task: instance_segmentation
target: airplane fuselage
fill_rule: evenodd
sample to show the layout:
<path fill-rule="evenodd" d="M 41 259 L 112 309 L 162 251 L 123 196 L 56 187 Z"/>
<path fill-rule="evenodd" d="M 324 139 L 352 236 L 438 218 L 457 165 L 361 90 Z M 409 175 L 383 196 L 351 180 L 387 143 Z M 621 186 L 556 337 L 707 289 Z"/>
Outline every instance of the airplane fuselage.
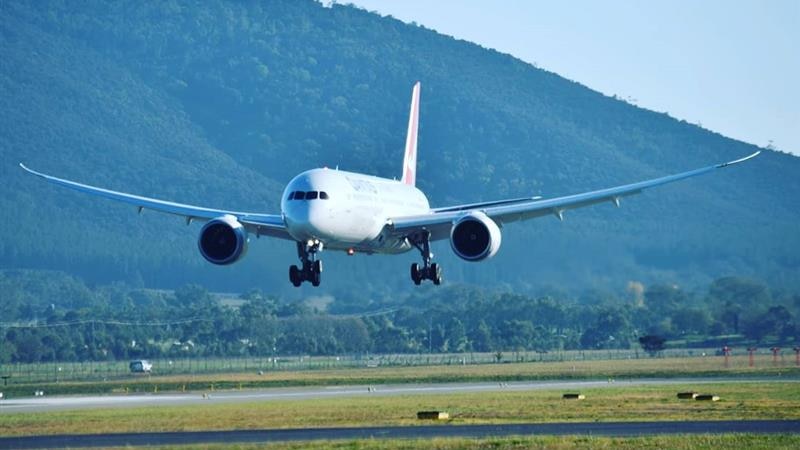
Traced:
<path fill-rule="evenodd" d="M 390 218 L 430 213 L 428 198 L 416 187 L 393 180 L 350 172 L 323 168 L 310 170 L 299 174 L 289 182 L 282 195 L 281 208 L 287 231 L 297 241 L 319 240 L 328 249 L 373 253 L 402 253 L 414 247 L 405 239 L 398 239 L 384 232 Z"/>

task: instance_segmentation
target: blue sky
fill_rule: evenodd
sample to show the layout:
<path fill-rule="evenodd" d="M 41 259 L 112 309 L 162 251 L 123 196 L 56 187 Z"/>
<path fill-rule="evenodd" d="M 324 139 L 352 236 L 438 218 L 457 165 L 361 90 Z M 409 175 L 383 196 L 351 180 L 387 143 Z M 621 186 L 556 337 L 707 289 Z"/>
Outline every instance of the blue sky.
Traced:
<path fill-rule="evenodd" d="M 736 139 L 762 146 L 773 145 L 780 150 L 800 155 L 800 0 L 702 0 L 641 1 L 625 0 L 583 1 L 573 0 L 552 1 L 514 0 L 497 1 L 457 0 L 347 0 L 365 9 L 411 22 L 509 54 L 609 95 L 616 95 L 645 108 L 669 114 Z"/>

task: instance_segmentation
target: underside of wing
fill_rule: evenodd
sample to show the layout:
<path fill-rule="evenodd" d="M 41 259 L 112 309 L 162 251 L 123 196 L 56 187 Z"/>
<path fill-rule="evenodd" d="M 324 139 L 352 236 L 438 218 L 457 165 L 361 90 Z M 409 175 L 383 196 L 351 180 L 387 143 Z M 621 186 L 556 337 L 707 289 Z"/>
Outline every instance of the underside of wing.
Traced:
<path fill-rule="evenodd" d="M 619 206 L 621 198 L 640 193 L 646 189 L 701 175 L 751 159 L 758 155 L 761 151 L 736 160 L 676 174 L 640 182 L 578 194 L 548 199 L 532 198 L 500 201 L 433 209 L 427 214 L 392 218 L 388 224 L 393 231 L 399 235 L 413 233 L 419 230 L 430 231 L 432 240 L 444 239 L 448 237 L 451 226 L 458 219 L 471 212 L 478 211 L 500 224 L 550 215 L 563 219 L 563 215 L 565 211 L 601 203 L 610 202 Z"/>
<path fill-rule="evenodd" d="M 285 225 L 280 215 L 241 212 L 209 208 L 167 201 L 120 192 L 97 187 L 59 178 L 35 171 L 20 163 L 20 167 L 29 173 L 42 178 L 51 183 L 82 192 L 130 204 L 137 207 L 140 212 L 145 209 L 182 216 L 186 219 L 187 223 L 195 220 L 206 221 L 223 216 L 234 216 L 250 232 L 259 235 L 264 235 L 287 239 L 292 239 L 287 232 Z"/>

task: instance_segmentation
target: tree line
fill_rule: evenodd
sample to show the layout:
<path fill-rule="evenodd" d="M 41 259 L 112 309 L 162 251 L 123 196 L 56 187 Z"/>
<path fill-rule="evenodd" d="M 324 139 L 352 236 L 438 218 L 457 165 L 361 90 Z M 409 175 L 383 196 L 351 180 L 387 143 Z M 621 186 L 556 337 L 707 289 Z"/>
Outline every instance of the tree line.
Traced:
<path fill-rule="evenodd" d="M 237 296 L 219 296 L 198 285 L 188 285 L 174 291 L 147 290 L 119 284 L 91 287 L 61 272 L 0 272 L 1 322 L 0 362 L 119 360 L 140 358 L 223 356 L 326 355 L 381 353 L 536 351 L 631 348 L 639 346 L 642 336 L 657 336 L 676 346 L 718 346 L 742 343 L 797 343 L 800 332 L 796 322 L 800 309 L 800 295 L 774 290 L 756 280 L 740 277 L 719 278 L 704 289 L 688 290 L 675 285 L 644 286 L 633 282 L 619 292 L 589 291 L 575 297 L 551 289 L 534 297 L 464 285 L 419 290 L 402 298 L 338 298 L 326 303 L 288 301 L 254 289 Z"/>

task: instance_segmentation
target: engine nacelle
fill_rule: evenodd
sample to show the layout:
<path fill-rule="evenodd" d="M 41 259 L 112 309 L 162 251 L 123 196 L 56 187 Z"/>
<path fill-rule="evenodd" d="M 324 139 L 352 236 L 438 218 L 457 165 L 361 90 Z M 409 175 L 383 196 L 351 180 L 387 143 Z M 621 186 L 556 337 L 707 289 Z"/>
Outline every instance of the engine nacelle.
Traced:
<path fill-rule="evenodd" d="M 466 261 L 479 261 L 494 256 L 499 249 L 502 239 L 501 231 L 496 223 L 484 213 L 475 211 L 460 218 L 455 222 L 451 230 L 450 243 L 455 254 Z"/>
<path fill-rule="evenodd" d="M 234 263 L 243 257 L 247 251 L 248 243 L 248 239 L 247 232 L 242 224 L 234 217 L 229 215 L 225 215 L 211 220 L 206 223 L 201 230 L 198 242 L 198 247 L 203 257 L 208 261 L 214 264 L 221 265 L 226 265 Z"/>

